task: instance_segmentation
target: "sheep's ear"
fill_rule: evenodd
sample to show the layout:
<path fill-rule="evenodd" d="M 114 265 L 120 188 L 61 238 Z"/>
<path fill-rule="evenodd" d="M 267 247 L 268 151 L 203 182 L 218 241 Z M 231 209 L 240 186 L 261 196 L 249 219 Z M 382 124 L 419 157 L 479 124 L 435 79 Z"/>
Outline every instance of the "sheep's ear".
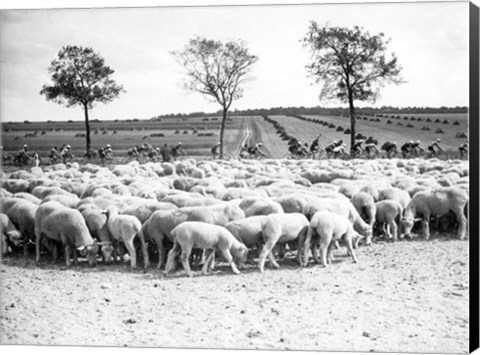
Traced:
<path fill-rule="evenodd" d="M 79 251 L 80 251 L 84 250 L 85 246 L 82 245 L 82 246 L 75 248 Z"/>
<path fill-rule="evenodd" d="M 421 218 L 414 218 L 413 221 L 416 222 L 420 221 L 423 219 Z"/>

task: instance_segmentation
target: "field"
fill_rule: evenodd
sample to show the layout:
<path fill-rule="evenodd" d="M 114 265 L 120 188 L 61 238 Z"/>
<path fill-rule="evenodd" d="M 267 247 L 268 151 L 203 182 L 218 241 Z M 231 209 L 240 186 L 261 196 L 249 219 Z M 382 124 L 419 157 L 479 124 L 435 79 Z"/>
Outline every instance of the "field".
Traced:
<path fill-rule="evenodd" d="M 210 149 L 219 139 L 220 117 L 200 118 L 179 118 L 173 117 L 155 121 L 104 121 L 91 123 L 92 148 L 97 149 L 107 144 L 111 145 L 117 155 L 125 156 L 128 149 L 136 145 L 146 142 L 154 146 L 175 145 L 180 141 L 190 157 L 206 158 L 211 156 Z M 408 115 L 391 115 L 400 118 L 369 116 L 359 116 L 356 131 L 367 136 L 373 136 L 379 140 L 379 147 L 386 141 L 396 141 L 399 146 L 409 140 L 420 140 L 424 148 L 432 141 L 440 137 L 443 149 L 457 154 L 459 146 L 467 140 L 455 137 L 458 132 L 468 133 L 468 114 L 433 114 L 429 115 L 412 113 Z M 36 151 L 46 160 L 49 151 L 54 145 L 71 144 L 75 156 L 81 157 L 85 151 L 85 138 L 75 136 L 84 133 L 84 122 L 77 122 L 4 123 L 2 127 L 2 144 L 5 150 L 14 155 L 24 144 L 28 144 L 30 150 Z M 280 139 L 272 125 L 259 116 L 230 117 L 226 125 L 225 136 L 225 153 L 227 157 L 237 156 L 245 139 L 250 143 L 262 142 L 268 157 L 281 158 L 288 156 L 287 143 Z M 320 146 L 324 147 L 336 139 L 342 139 L 349 150 L 350 136 L 336 130 L 338 126 L 349 129 L 349 118 L 338 116 L 306 116 L 307 118 L 321 120 L 337 127 L 331 128 L 312 122 L 305 121 L 289 116 L 270 116 L 285 127 L 288 133 L 309 144 L 321 133 Z M 424 121 L 403 120 L 403 117 L 420 119 Z M 152 137 L 151 134 L 163 133 L 164 137 Z M 37 137 L 24 137 L 37 131 Z M 429 126 L 431 130 L 427 131 L 421 130 L 425 126 Z M 442 129 L 444 134 L 435 133 L 437 129 Z M 413 124 L 414 128 L 408 128 L 406 124 Z M 433 122 L 424 122 L 429 117 Z M 442 123 L 446 118 L 450 124 Z M 389 119 L 393 124 L 386 124 Z M 373 122 L 375 118 L 381 122 Z M 438 118 L 441 122 L 435 123 Z M 456 120 L 459 124 L 453 125 Z"/>
<path fill-rule="evenodd" d="M 439 353 L 468 353 L 469 332 L 469 241 L 459 239 L 450 232 L 432 231 L 432 239 L 407 238 L 394 242 L 376 234 L 372 245 L 359 247 L 356 251 L 359 263 L 353 263 L 343 247 L 334 251 L 335 260 L 327 269 L 311 262 L 300 269 L 291 250 L 279 261 L 280 269 L 273 269 L 267 262 L 265 274 L 258 272 L 258 253 L 240 275 L 235 275 L 221 258 L 217 258 L 215 270 L 209 275 L 201 275 L 199 267 L 194 268 L 194 278 L 187 278 L 182 270 L 167 276 L 152 265 L 147 269 L 131 269 L 128 261 L 89 268 L 82 257 L 78 265 L 66 267 L 63 257 L 53 264 L 45 255 L 37 265 L 34 256 L 7 255 L 0 262 L 0 344 L 200 348 Z M 216 166 L 205 181 L 227 183 L 245 182 L 253 190 L 277 184 L 276 197 L 293 192 L 290 184 L 308 171 L 335 171 L 343 177 L 351 171 L 365 183 L 369 181 L 376 186 L 395 185 L 397 181 L 414 179 L 436 183 L 447 175 L 437 168 L 459 172 L 457 183 L 468 190 L 468 165 L 466 161 L 437 161 L 433 170 L 420 173 L 431 162 L 421 159 L 408 161 L 382 159 L 369 161 L 331 160 L 288 160 L 287 144 L 277 133 L 273 125 L 260 116 L 232 117 L 225 130 L 226 158 L 238 156 L 242 145 L 262 142 L 267 156 L 276 160 L 228 160 L 211 162 L 210 149 L 218 139 L 219 120 L 169 118 L 158 122 L 93 122 L 92 127 L 100 130 L 92 136 L 93 148 L 110 143 L 118 156 L 125 155 L 128 148 L 144 142 L 157 146 L 182 142 L 189 156 L 197 158 L 197 166 Z M 465 139 L 454 138 L 457 132 L 468 132 L 467 115 L 408 115 L 409 119 L 372 116 L 357 121 L 357 132 L 377 138 L 380 146 L 386 140 L 401 142 L 420 139 L 424 145 L 437 138 L 436 129 L 442 127 L 441 144 L 445 149 L 455 151 Z M 71 144 L 76 155 L 81 157 L 85 140 L 74 136 L 83 132 L 82 122 L 62 123 L 3 124 L 2 145 L 12 154 L 25 143 L 45 157 L 52 145 Z M 161 189 L 165 180 L 176 179 L 176 175 L 159 177 L 156 173 L 142 174 L 139 167 L 128 166 L 135 173 L 118 176 L 109 172 L 79 172 L 74 179 L 45 165 L 43 171 L 63 183 L 99 183 L 99 179 L 107 179 L 108 185 L 132 183 L 131 193 Z M 321 132 L 320 146 L 324 146 L 335 139 L 343 139 L 348 145 L 350 137 L 336 129 L 290 116 L 270 116 L 292 135 L 308 144 Z M 412 117 L 433 118 L 430 131 L 404 127 Z M 348 128 L 348 118 L 336 116 L 306 116 L 310 118 Z M 316 188 L 336 188 L 347 180 L 339 178 L 336 184 L 321 181 Z M 10 166 L 1 168 L 6 174 L 19 169 Z M 40 132 L 37 137 L 25 138 L 26 133 Z M 449 120 L 450 124 L 434 123 L 436 119 Z M 304 191 L 305 185 L 295 185 L 297 192 Z M 428 124 L 422 121 L 412 121 L 415 126 Z M 149 137 L 153 133 L 163 133 L 164 137 Z"/>

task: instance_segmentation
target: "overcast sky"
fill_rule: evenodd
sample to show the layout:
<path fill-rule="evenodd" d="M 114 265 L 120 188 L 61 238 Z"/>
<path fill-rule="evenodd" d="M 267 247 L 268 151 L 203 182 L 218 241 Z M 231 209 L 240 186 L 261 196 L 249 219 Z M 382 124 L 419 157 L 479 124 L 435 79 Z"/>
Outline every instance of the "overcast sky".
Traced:
<path fill-rule="evenodd" d="M 89 116 L 93 119 L 107 119 L 148 118 L 161 114 L 200 111 L 209 112 L 219 110 L 220 106 L 209 102 L 200 94 L 188 92 L 181 88 L 182 71 L 169 52 L 181 48 L 195 35 L 221 40 L 242 39 L 259 59 L 253 68 L 254 81 L 249 83 L 243 97 L 233 103 L 232 109 L 263 108 L 278 106 L 300 106 L 333 105 L 318 99 L 320 87 L 309 78 L 305 68 L 310 54 L 300 41 L 307 31 L 310 19 L 333 26 L 362 26 L 371 33 L 383 32 L 390 39 L 389 50 L 395 52 L 403 69 L 403 76 L 407 84 L 386 86 L 375 106 L 468 106 L 468 2 L 444 3 L 334 4 L 275 6 L 209 7 L 168 7 L 125 9 L 8 10 L 2 12 L 0 29 L 1 39 L 1 121 L 83 120 L 82 107 L 64 108 L 39 95 L 42 85 L 50 82 L 47 68 L 63 45 L 75 45 L 91 47 L 105 58 L 106 64 L 115 70 L 113 78 L 127 90 L 109 104 L 97 104 Z"/>

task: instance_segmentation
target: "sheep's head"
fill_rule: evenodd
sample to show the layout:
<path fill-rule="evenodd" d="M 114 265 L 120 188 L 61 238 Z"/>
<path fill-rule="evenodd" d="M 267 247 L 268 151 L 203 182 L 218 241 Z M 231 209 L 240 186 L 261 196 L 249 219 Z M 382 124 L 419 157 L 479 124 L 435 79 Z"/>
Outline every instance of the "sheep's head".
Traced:
<path fill-rule="evenodd" d="M 80 251 L 81 256 L 86 257 L 90 266 L 96 266 L 97 262 L 97 256 L 99 248 L 97 244 L 90 244 L 92 245 L 82 246 L 76 249 Z"/>
<path fill-rule="evenodd" d="M 8 231 L 10 232 L 6 232 L 6 235 L 9 241 L 10 241 L 16 246 L 20 245 L 20 244 L 22 240 L 22 235 L 20 231 Z"/>
<path fill-rule="evenodd" d="M 113 254 L 114 248 L 114 247 L 111 242 L 95 242 L 95 245 L 101 246 L 101 252 L 104 258 L 105 262 L 108 262 L 106 263 L 113 261 L 112 252 Z"/>
<path fill-rule="evenodd" d="M 110 206 L 108 207 L 101 213 L 106 215 L 107 219 L 111 217 L 113 215 L 118 214 L 118 208 L 115 206 Z"/>
<path fill-rule="evenodd" d="M 247 259 L 248 249 L 243 243 L 239 243 L 239 245 L 233 248 L 232 249 L 232 257 L 233 255 L 235 261 L 237 261 L 240 265 L 244 265 Z"/>
<path fill-rule="evenodd" d="M 362 228 L 360 238 L 366 237 L 365 238 L 365 245 L 371 245 L 372 241 L 373 233 L 373 229 L 371 225 L 367 225 Z"/>
<path fill-rule="evenodd" d="M 411 217 L 404 217 L 401 219 L 402 237 L 405 236 L 406 236 L 410 238 L 411 236 L 411 231 L 414 225 L 415 221 L 419 220 Z"/>

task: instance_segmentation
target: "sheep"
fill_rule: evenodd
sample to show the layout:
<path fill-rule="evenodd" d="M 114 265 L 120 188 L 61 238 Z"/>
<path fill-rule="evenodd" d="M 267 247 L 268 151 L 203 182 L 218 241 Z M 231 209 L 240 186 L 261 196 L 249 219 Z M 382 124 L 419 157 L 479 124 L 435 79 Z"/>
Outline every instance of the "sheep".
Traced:
<path fill-rule="evenodd" d="M 264 273 L 264 266 L 267 256 L 268 256 L 273 267 L 279 268 L 278 264 L 275 260 L 271 252 L 274 246 L 278 243 L 284 243 L 296 240 L 298 244 L 297 255 L 297 259 L 300 265 L 302 266 L 301 255 L 307 235 L 310 231 L 308 219 L 301 213 L 292 213 L 288 214 L 269 214 L 262 228 L 262 233 L 265 243 L 259 255 L 258 266 L 261 273 Z"/>
<path fill-rule="evenodd" d="M 359 214 L 361 218 L 369 224 L 372 228 L 375 222 L 376 216 L 376 207 L 375 202 L 373 198 L 369 193 L 365 192 L 359 192 L 353 196 L 352 195 L 351 201 L 353 205 Z"/>
<path fill-rule="evenodd" d="M 97 259 L 98 247 L 91 236 L 82 214 L 77 210 L 69 208 L 55 201 L 50 201 L 39 206 L 35 215 L 35 230 L 36 262 L 39 263 L 40 259 L 40 244 L 42 236 L 46 236 L 48 238 L 58 242 L 62 242 L 65 254 L 65 261 L 67 266 L 71 266 L 70 256 L 72 247 L 73 251 L 74 262 L 77 263 L 77 256 L 76 251 L 79 250 L 82 256 L 86 256 L 90 266 L 96 265 Z M 57 258 L 56 244 L 54 250 L 53 261 L 55 262 Z"/>
<path fill-rule="evenodd" d="M 201 207 L 185 207 L 172 210 L 160 210 L 153 213 L 147 221 L 143 224 L 142 229 L 145 235 L 149 240 L 153 240 L 157 246 L 159 257 L 159 261 L 157 267 L 160 269 L 163 264 L 165 259 L 164 250 L 164 242 L 165 238 L 173 242 L 171 231 L 179 224 L 186 221 L 199 221 L 222 226 L 231 221 L 245 218 L 245 214 L 240 208 L 226 204 Z"/>
<path fill-rule="evenodd" d="M 402 206 L 405 209 L 410 201 L 410 196 L 407 191 L 402 190 L 397 188 L 386 188 L 388 189 L 383 189 L 379 191 L 379 195 L 377 201 L 381 201 L 383 200 L 390 199 L 397 200 Z"/>
<path fill-rule="evenodd" d="M 8 215 L 9 218 L 22 234 L 22 238 L 23 250 L 25 256 L 29 255 L 28 254 L 28 250 L 29 242 L 35 240 L 35 218 L 37 210 L 39 206 L 27 200 L 21 199 L 17 199 L 13 198 L 12 200 L 8 199 L 5 203 L 5 207 L 9 207 L 4 209 L 2 205 L 2 212 Z"/>
<path fill-rule="evenodd" d="M 466 218 L 464 214 L 464 210 L 469 198 L 467 193 L 461 189 L 454 187 L 449 187 L 432 190 L 420 191 L 415 194 L 403 212 L 402 220 L 403 234 L 410 237 L 411 230 L 415 221 L 420 220 L 415 217 L 422 214 L 422 224 L 424 237 L 428 240 L 430 236 L 429 227 L 429 221 L 431 216 L 445 216 L 450 210 L 454 213 L 459 224 L 457 233 L 457 237 L 462 240 L 466 238 Z"/>
<path fill-rule="evenodd" d="M 173 229 L 171 233 L 175 244 L 169 253 L 165 273 L 168 274 L 175 269 L 175 259 L 181 251 L 181 261 L 184 269 L 189 277 L 193 276 L 189 263 L 189 259 L 191 252 L 194 247 L 206 250 L 206 257 L 205 262 L 202 268 L 202 274 L 206 274 L 213 269 L 215 250 L 219 250 L 235 274 L 241 274 L 234 262 L 237 261 L 241 264 L 245 262 L 248 251 L 247 247 L 236 239 L 228 230 L 223 227 L 201 222 L 189 221 L 182 223 Z"/>
<path fill-rule="evenodd" d="M 13 197 L 17 198 L 21 198 L 29 201 L 37 205 L 40 205 L 42 201 L 42 200 L 29 193 L 25 192 L 21 192 L 13 194 Z"/>
<path fill-rule="evenodd" d="M 105 210 L 101 212 L 107 216 L 107 229 L 110 235 L 113 239 L 124 243 L 128 251 L 131 258 L 131 267 L 136 268 L 136 253 L 133 242 L 134 239 L 137 235 L 140 241 L 144 260 L 144 268 L 149 267 L 149 258 L 146 244 L 140 221 L 136 217 L 128 215 L 120 215 L 118 207 L 114 206 L 110 206 Z"/>
<path fill-rule="evenodd" d="M 10 178 L 12 179 L 2 179 L 1 184 L 0 186 L 6 190 L 13 194 L 15 193 L 24 192 L 29 192 L 29 181 L 21 179 L 16 179 Z"/>
<path fill-rule="evenodd" d="M 282 213 L 284 212 L 282 207 L 279 203 L 269 199 L 256 197 L 254 196 L 244 198 L 240 203 L 239 206 L 244 212 L 246 217 L 262 215 L 267 215 L 275 213 Z"/>
<path fill-rule="evenodd" d="M 171 210 L 177 208 L 174 204 L 165 202 L 148 201 L 143 203 L 133 204 L 121 210 L 121 214 L 129 215 L 137 217 L 142 224 L 157 210 Z"/>
<path fill-rule="evenodd" d="M 364 237 L 355 240 L 354 248 L 357 248 L 361 240 L 365 237 L 365 244 L 370 245 L 372 241 L 372 226 L 366 223 L 361 217 L 351 202 L 347 200 L 343 200 L 328 198 L 312 199 L 306 214 L 311 218 L 319 211 L 329 211 L 346 217 L 353 226 L 354 230 Z"/>
<path fill-rule="evenodd" d="M 101 248 L 102 257 L 104 262 L 110 262 L 112 259 L 113 248 L 112 241 L 107 229 L 107 220 L 106 215 L 102 213 L 102 209 L 95 205 L 91 204 L 84 204 L 78 208 L 84 218 L 88 228 L 91 235 L 94 240 L 100 240 L 96 244 L 100 246 Z"/>
<path fill-rule="evenodd" d="M 49 195 L 56 194 L 74 195 L 58 187 L 54 187 L 36 186 L 31 192 L 34 196 L 42 200 Z"/>
<path fill-rule="evenodd" d="M 356 232 L 355 232 L 351 223 L 346 217 L 327 211 L 320 211 L 313 216 L 310 222 L 310 227 L 311 231 L 307 237 L 305 242 L 303 266 L 306 266 L 308 262 L 309 252 L 309 247 L 312 247 L 312 252 L 315 263 L 319 263 L 315 246 L 317 243 L 313 240 L 318 236 L 319 247 L 321 258 L 321 263 L 325 268 L 333 260 L 332 249 L 335 241 L 343 240 L 346 245 L 349 254 L 356 264 L 358 261 L 354 252 L 353 245 L 355 240 L 362 237 Z"/>
<path fill-rule="evenodd" d="M 381 223 L 383 227 L 386 223 L 388 228 L 384 229 L 388 238 L 391 237 L 390 233 L 390 229 L 393 236 L 393 240 L 396 241 L 398 237 L 398 225 L 403 212 L 403 208 L 399 201 L 393 200 L 383 200 L 376 203 L 376 222 Z"/>
<path fill-rule="evenodd" d="M 80 201 L 80 200 L 76 195 L 72 194 L 67 195 L 65 194 L 52 194 L 45 197 L 42 202 L 43 203 L 51 201 L 55 201 L 60 203 L 67 207 L 72 208 L 78 207 L 77 206 Z"/>
<path fill-rule="evenodd" d="M 1 244 L 1 256 L 5 255 L 9 247 L 13 249 L 19 246 L 22 239 L 22 234 L 15 226 L 7 215 L 3 213 L 0 213 L 0 223 L 2 235 Z"/>

